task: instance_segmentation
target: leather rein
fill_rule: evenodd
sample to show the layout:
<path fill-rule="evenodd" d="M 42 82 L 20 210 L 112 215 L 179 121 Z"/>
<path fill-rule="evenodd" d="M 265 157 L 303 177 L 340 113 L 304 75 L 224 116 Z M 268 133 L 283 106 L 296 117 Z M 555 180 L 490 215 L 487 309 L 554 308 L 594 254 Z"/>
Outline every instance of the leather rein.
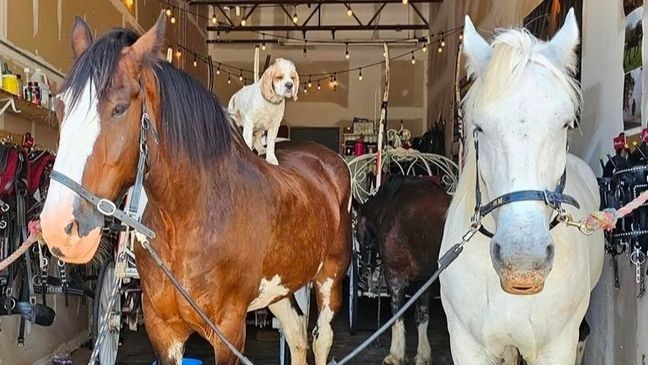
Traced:
<path fill-rule="evenodd" d="M 476 203 L 474 213 L 471 222 L 471 226 L 479 225 L 479 232 L 490 239 L 495 235 L 481 224 L 481 219 L 500 207 L 511 203 L 527 201 L 536 201 L 543 202 L 557 213 L 550 223 L 549 228 L 552 229 L 565 220 L 567 214 L 561 204 L 567 204 L 580 209 L 580 205 L 576 199 L 571 196 L 564 193 L 567 175 L 567 168 L 563 171 L 555 191 L 543 190 L 523 190 L 511 192 L 498 197 L 485 204 L 482 204 L 482 192 L 480 184 L 481 175 L 479 169 L 479 141 L 478 136 L 479 130 L 475 128 L 473 135 L 476 158 L 476 182 L 475 193 Z"/>

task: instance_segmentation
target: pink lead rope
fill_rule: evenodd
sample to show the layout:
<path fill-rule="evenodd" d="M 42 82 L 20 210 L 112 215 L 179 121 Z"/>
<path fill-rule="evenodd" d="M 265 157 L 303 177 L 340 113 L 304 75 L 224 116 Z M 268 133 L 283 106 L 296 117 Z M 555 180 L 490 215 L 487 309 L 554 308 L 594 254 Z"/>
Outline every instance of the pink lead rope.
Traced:
<path fill-rule="evenodd" d="M 642 193 L 626 205 L 616 210 L 612 208 L 605 209 L 602 211 L 592 213 L 582 222 L 587 230 L 592 231 L 599 229 L 602 229 L 606 231 L 610 231 L 616 228 L 617 220 L 626 216 L 644 204 L 648 199 L 648 190 Z"/>
<path fill-rule="evenodd" d="M 0 271 L 5 269 L 15 261 L 27 251 L 31 245 L 38 241 L 41 237 L 41 229 L 39 221 L 30 221 L 28 224 L 28 229 L 31 235 L 21 244 L 19 248 L 10 255 L 4 260 L 0 262 Z"/>

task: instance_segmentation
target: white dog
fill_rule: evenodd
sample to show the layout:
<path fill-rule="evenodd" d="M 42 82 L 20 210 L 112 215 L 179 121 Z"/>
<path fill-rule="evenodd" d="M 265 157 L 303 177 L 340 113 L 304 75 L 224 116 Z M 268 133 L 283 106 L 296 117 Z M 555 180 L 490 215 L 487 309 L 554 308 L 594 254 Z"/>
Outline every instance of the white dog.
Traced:
<path fill-rule="evenodd" d="M 279 128 L 284 115 L 285 107 L 285 98 L 293 98 L 296 102 L 299 89 L 299 78 L 294 63 L 286 59 L 278 58 L 263 74 L 260 80 L 251 85 L 245 86 L 234 94 L 231 98 L 228 105 L 228 112 L 237 124 L 243 127 L 243 136 L 248 147 L 253 148 L 261 155 L 264 151 L 261 139 L 263 132 L 267 131 L 266 142 L 267 140 L 266 161 L 271 164 L 279 165 L 275 154 L 275 144 Z"/>

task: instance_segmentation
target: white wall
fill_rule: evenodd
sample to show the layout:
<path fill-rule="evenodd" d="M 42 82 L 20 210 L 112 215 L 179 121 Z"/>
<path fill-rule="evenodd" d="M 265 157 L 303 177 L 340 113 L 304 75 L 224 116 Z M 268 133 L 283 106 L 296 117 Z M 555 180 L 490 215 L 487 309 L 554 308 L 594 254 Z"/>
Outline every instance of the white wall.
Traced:
<path fill-rule="evenodd" d="M 582 134 L 578 132 L 573 133 L 571 144 L 572 151 L 586 160 L 598 175 L 602 174 L 598 160 L 601 155 L 612 151 L 612 139 L 623 129 L 622 118 L 623 70 L 624 18 L 621 0 L 584 0 L 582 83 L 584 99 L 582 119 Z M 628 257 L 624 255 L 618 258 L 621 288 L 616 291 L 610 257 L 606 257 L 603 275 L 593 294 L 588 317 L 592 332 L 586 355 L 585 363 L 589 365 L 635 364 L 646 365 L 648 358 L 642 360 L 648 353 L 648 298 L 637 299 L 633 268 L 629 263 Z M 646 103 L 644 98 L 643 110 L 646 110 Z"/>

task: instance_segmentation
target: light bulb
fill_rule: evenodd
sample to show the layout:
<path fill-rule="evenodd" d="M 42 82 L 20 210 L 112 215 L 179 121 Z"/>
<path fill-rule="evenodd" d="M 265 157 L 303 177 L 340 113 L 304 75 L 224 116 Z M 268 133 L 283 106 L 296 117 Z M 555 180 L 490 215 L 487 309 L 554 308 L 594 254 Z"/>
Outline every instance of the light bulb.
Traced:
<path fill-rule="evenodd" d="M 230 84 L 231 84 L 231 79 L 229 75 L 228 78 L 227 83 Z"/>
<path fill-rule="evenodd" d="M 197 61 L 196 57 L 195 59 L 194 57 L 193 63 L 193 67 L 196 68 L 198 64 Z"/>
<path fill-rule="evenodd" d="M 459 40 L 463 40 L 463 33 L 460 33 L 459 36 Z"/>
<path fill-rule="evenodd" d="M 427 52 L 427 44 L 424 44 L 423 48 L 422 49 L 423 52 Z"/>
<path fill-rule="evenodd" d="M 346 51 L 345 55 L 345 59 L 350 59 L 350 55 L 348 51 Z"/>
<path fill-rule="evenodd" d="M 173 25 L 174 24 L 176 23 L 176 19 L 174 15 L 172 15 L 170 21 Z"/>
<path fill-rule="evenodd" d="M 219 75 L 220 75 L 221 71 L 220 70 L 220 66 L 218 66 L 216 70 L 216 74 Z"/>
<path fill-rule="evenodd" d="M 321 86 L 320 82 L 318 82 L 317 87 L 318 90 L 321 90 Z"/>
<path fill-rule="evenodd" d="M 307 50 L 304 46 L 303 51 L 303 56 L 306 57 L 307 57 Z"/>
<path fill-rule="evenodd" d="M 211 20 L 213 24 L 217 24 L 217 20 L 218 22 L 216 15 L 213 15 L 211 19 Z"/>
<path fill-rule="evenodd" d="M 437 50 L 438 50 L 438 53 L 442 53 L 443 51 L 443 47 L 441 46 L 439 46 Z"/>
<path fill-rule="evenodd" d="M 239 81 L 243 81 L 243 77 L 242 72 L 239 76 Z"/>
<path fill-rule="evenodd" d="M 262 50 L 266 50 L 266 47 L 265 40 L 262 44 L 261 48 Z"/>
<path fill-rule="evenodd" d="M 240 6 L 235 6 L 235 12 L 236 16 L 240 16 L 241 14 L 241 10 Z"/>
<path fill-rule="evenodd" d="M 445 47 L 446 45 L 446 43 L 444 39 L 442 39 L 440 43 L 441 48 L 442 47 Z"/>
<path fill-rule="evenodd" d="M 179 59 L 182 55 L 181 49 L 179 48 L 177 48 L 176 55 Z"/>
<path fill-rule="evenodd" d="M 416 63 L 416 59 L 413 53 L 412 52 L 411 63 L 414 64 Z"/>
<path fill-rule="evenodd" d="M 241 26 L 246 26 L 247 22 L 245 18 L 241 20 Z"/>
<path fill-rule="evenodd" d="M 171 8 L 167 8 L 165 13 L 166 15 L 167 16 L 171 16 L 172 12 Z"/>
<path fill-rule="evenodd" d="M 305 87 L 304 86 L 303 91 L 306 95 L 308 93 L 308 89 Z"/>
<path fill-rule="evenodd" d="M 362 81 L 363 80 L 363 76 L 362 71 L 360 68 L 358 77 L 359 81 Z"/>
<path fill-rule="evenodd" d="M 347 15 L 347 16 L 351 17 L 353 14 L 353 12 L 351 8 L 349 7 L 346 13 Z"/>
<path fill-rule="evenodd" d="M 308 83 L 307 85 L 309 89 L 310 88 L 312 87 L 312 84 L 310 76 L 309 75 Z"/>
<path fill-rule="evenodd" d="M 293 24 L 294 22 L 295 24 L 298 23 L 298 16 L 296 12 L 295 12 L 292 17 Z"/>
<path fill-rule="evenodd" d="M 408 4 L 408 0 L 402 0 L 403 5 L 407 5 Z"/>

